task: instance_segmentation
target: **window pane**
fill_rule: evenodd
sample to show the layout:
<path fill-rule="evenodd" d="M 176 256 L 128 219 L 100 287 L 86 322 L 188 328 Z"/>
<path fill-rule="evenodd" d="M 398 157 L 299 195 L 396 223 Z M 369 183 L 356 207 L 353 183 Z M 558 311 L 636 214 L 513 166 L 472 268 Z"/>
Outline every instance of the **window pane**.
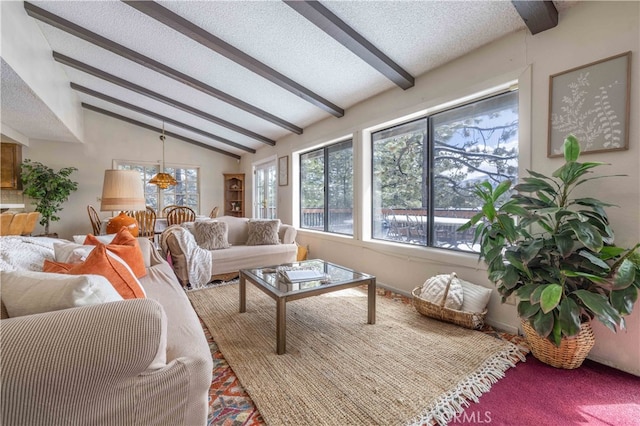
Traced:
<path fill-rule="evenodd" d="M 353 235 L 353 157 L 352 142 L 348 141 L 328 147 L 328 186 L 329 190 L 328 195 L 328 215 L 329 221 L 327 230 L 330 232 Z"/>
<path fill-rule="evenodd" d="M 320 230 L 324 230 L 324 178 L 325 174 L 324 161 L 324 150 L 321 149 L 300 155 L 300 163 L 301 201 L 301 227 L 306 228 Z"/>
<path fill-rule="evenodd" d="M 510 92 L 441 113 L 433 116 L 432 125 L 433 129 L 434 175 L 433 189 L 434 199 L 434 246 L 477 251 L 472 245 L 474 229 L 459 234 L 455 230 L 480 210 L 479 201 L 470 192 L 477 183 L 487 180 L 494 186 L 505 180 L 515 181 L 517 177 L 518 163 L 518 92 Z M 509 198 L 510 193 L 503 194 L 503 201 Z"/>
<path fill-rule="evenodd" d="M 404 242 L 423 245 L 427 243 L 426 225 L 427 205 L 427 191 L 425 173 L 425 151 L 427 135 L 427 119 L 425 118 L 377 132 L 372 135 L 373 151 L 372 172 L 373 194 L 372 198 L 373 208 L 373 238 L 378 239 Z"/>
<path fill-rule="evenodd" d="M 352 141 L 348 140 L 301 155 L 301 227 L 306 228 L 349 235 L 353 235 L 353 160 Z"/>

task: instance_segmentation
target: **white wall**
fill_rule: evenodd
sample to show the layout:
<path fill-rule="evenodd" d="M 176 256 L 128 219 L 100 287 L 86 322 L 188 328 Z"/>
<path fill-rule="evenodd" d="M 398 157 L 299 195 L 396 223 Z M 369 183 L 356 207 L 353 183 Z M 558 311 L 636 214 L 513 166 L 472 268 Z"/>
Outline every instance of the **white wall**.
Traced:
<path fill-rule="evenodd" d="M 503 38 L 418 78 L 414 87 L 406 91 L 394 89 L 359 104 L 347 110 L 343 118 L 330 118 L 305 129 L 303 135 L 292 135 L 278 141 L 276 147 L 264 147 L 255 154 L 243 157 L 244 172 L 251 177 L 251 163 L 275 154 L 280 157 L 347 135 L 353 135 L 357 174 L 367 161 L 360 153 L 363 145 L 362 129 L 491 87 L 514 78 L 520 78 L 520 115 L 521 167 L 549 173 L 562 163 L 562 159 L 546 158 L 549 75 L 627 51 L 632 50 L 631 118 L 629 151 L 592 155 L 583 160 L 611 162 L 610 173 L 627 173 L 627 177 L 600 181 L 589 189 L 593 193 L 621 207 L 609 210 L 618 245 L 629 246 L 640 240 L 640 160 L 638 106 L 640 29 L 640 2 L 581 2 L 561 15 L 558 27 L 534 36 L 524 31 Z M 379 283 L 405 293 L 409 292 L 433 274 L 455 270 L 462 278 L 489 286 L 486 273 L 474 256 L 423 248 L 411 248 L 363 240 L 357 235 L 354 239 L 303 231 L 299 231 L 298 242 L 309 245 L 311 256 L 341 263 L 377 276 Z M 614 334 L 595 323 L 597 342 L 589 357 L 640 376 L 640 304 L 627 320 L 627 332 Z M 489 322 L 514 331 L 519 323 L 514 306 L 501 304 L 495 291 L 489 306 Z M 297 185 L 279 187 L 278 202 L 279 215 L 284 222 L 295 223 L 292 204 Z M 355 222 L 367 214 L 360 197 L 356 201 L 359 214 Z M 368 190 L 359 179 L 355 188 L 361 192 Z"/>
<path fill-rule="evenodd" d="M 75 138 L 69 138 L 70 142 L 83 141 L 84 133 L 82 117 L 82 109 L 74 91 L 69 89 L 69 80 L 61 65 L 51 60 L 52 50 L 41 32 L 35 19 L 28 17 L 22 1 L 2 1 L 0 10 L 3 34 L 11 34 L 11 37 L 2 37 L 1 44 L 2 57 L 29 87 L 33 92 L 51 111 L 70 132 Z"/>
<path fill-rule="evenodd" d="M 61 238 L 70 239 L 72 235 L 92 232 L 86 208 L 89 203 L 99 210 L 100 202 L 96 199 L 101 196 L 104 170 L 112 168 L 113 160 L 146 161 L 160 162 L 162 158 L 162 146 L 157 133 L 87 110 L 84 114 L 85 136 L 85 144 L 71 144 L 63 142 L 40 141 L 32 141 L 30 147 L 23 147 L 23 158 L 38 161 L 56 170 L 72 166 L 79 169 L 70 177 L 79 183 L 79 189 L 72 194 L 60 213 L 61 221 L 50 223 L 50 232 L 57 232 Z M 239 163 L 236 159 L 168 137 L 165 143 L 165 162 L 173 164 L 200 167 L 201 194 L 200 199 L 201 214 L 208 214 L 215 205 L 223 206 L 223 173 L 239 172 Z M 100 217 L 107 217 L 112 212 L 102 212 Z M 38 225 L 35 234 L 41 232 L 43 228 Z"/>

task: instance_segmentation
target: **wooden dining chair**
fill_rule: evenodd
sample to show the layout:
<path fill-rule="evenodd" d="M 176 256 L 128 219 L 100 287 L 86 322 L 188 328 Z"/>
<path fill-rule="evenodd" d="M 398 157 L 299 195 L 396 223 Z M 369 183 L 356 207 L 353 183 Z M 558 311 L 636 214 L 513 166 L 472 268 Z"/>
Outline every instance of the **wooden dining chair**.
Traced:
<path fill-rule="evenodd" d="M 88 213 L 92 227 L 93 233 L 96 236 L 101 234 L 101 226 L 102 222 L 97 212 L 93 206 L 88 204 L 87 209 Z"/>
<path fill-rule="evenodd" d="M 10 225 L 13 218 L 15 214 L 13 213 L 2 213 L 0 216 L 0 236 L 4 236 L 8 235 Z"/>
<path fill-rule="evenodd" d="M 180 206 L 172 209 L 168 212 L 166 217 L 168 226 L 185 222 L 195 221 L 196 214 L 191 208 L 184 206 Z"/>
<path fill-rule="evenodd" d="M 210 213 L 209 217 L 212 218 L 216 218 L 218 214 L 219 210 L 219 207 L 217 206 L 215 206 Z"/>
<path fill-rule="evenodd" d="M 164 207 L 161 211 L 161 217 L 166 217 L 169 211 L 177 207 L 181 207 L 180 206 L 173 204 L 174 205 L 169 205 Z"/>
<path fill-rule="evenodd" d="M 155 210 L 151 207 L 147 206 L 145 210 L 139 211 L 128 211 L 127 215 L 133 217 L 137 220 L 139 228 L 138 233 L 138 237 L 145 237 L 149 239 L 153 242 L 155 236 L 156 214 Z"/>
<path fill-rule="evenodd" d="M 25 226 L 28 214 L 29 213 L 18 213 L 14 215 L 12 220 L 9 226 L 8 233 L 7 235 L 21 235 Z"/>
<path fill-rule="evenodd" d="M 35 212 L 30 212 L 27 214 L 27 218 L 21 235 L 26 236 L 28 236 L 32 234 L 40 217 L 40 213 L 33 211 Z"/>

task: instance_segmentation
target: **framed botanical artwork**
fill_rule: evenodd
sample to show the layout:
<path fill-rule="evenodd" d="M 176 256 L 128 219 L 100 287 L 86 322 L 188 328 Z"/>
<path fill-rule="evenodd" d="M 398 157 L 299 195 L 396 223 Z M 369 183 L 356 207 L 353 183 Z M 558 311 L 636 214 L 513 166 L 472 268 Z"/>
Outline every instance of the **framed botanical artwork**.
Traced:
<path fill-rule="evenodd" d="M 628 149 L 630 101 L 631 57 L 630 51 L 556 74 L 550 76 L 549 95 L 548 157 L 563 156 L 562 145 L 567 135 L 574 134 L 580 143 L 582 153 L 595 153 Z"/>
<path fill-rule="evenodd" d="M 278 180 L 279 186 L 284 186 L 288 185 L 288 156 L 282 156 L 284 157 L 279 157 L 278 162 Z"/>

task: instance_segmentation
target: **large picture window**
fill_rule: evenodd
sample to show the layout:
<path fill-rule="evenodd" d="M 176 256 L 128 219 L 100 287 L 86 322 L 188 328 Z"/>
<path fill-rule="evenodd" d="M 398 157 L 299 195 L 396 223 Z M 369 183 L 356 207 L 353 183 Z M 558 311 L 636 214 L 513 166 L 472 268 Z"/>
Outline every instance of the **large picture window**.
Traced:
<path fill-rule="evenodd" d="M 158 172 L 159 166 L 156 164 L 146 164 L 123 162 L 118 162 L 117 169 L 135 170 L 139 171 L 144 184 L 146 204 L 159 212 L 166 206 L 173 205 L 187 206 L 199 212 L 199 168 L 188 168 L 165 166 L 164 171 L 172 175 L 177 181 L 177 185 L 168 188 L 163 190 L 152 184 L 149 184 L 149 180 Z"/>
<path fill-rule="evenodd" d="M 505 180 L 516 180 L 518 172 L 518 91 L 512 91 L 427 116 L 413 121 L 372 133 L 372 198 L 373 202 L 372 221 L 372 238 L 411 244 L 469 251 L 478 251 L 472 246 L 474 229 L 461 233 L 456 230 L 479 210 L 478 201 L 469 193 L 476 183 L 486 180 L 495 185 Z M 504 194 L 505 200 L 511 195 Z"/>
<path fill-rule="evenodd" d="M 300 186 L 301 214 L 300 223 L 302 228 L 349 235 L 353 235 L 353 156 L 352 141 L 348 140 L 308 152 L 300 155 Z"/>

